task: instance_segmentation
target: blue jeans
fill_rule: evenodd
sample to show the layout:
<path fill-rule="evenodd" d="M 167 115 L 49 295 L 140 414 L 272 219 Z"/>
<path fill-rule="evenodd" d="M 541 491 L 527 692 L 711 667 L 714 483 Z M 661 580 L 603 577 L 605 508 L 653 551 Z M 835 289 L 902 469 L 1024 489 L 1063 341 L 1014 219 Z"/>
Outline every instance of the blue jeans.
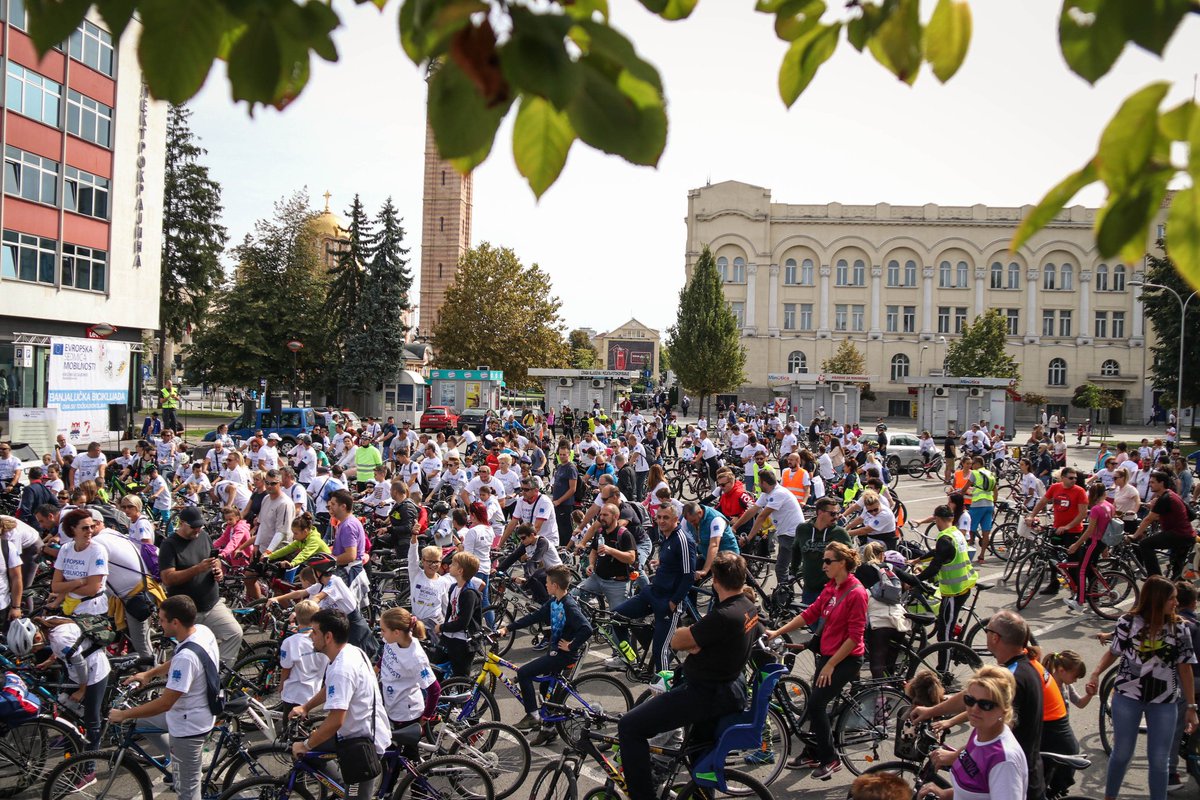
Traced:
<path fill-rule="evenodd" d="M 1176 703 L 1146 703 L 1131 699 L 1119 693 L 1114 693 L 1111 704 L 1114 739 L 1114 745 L 1108 766 L 1105 793 L 1107 797 L 1117 797 L 1137 742 L 1139 727 L 1143 714 L 1146 718 L 1149 771 L 1149 800 L 1165 800 L 1167 795 L 1168 765 L 1179 707 Z"/>

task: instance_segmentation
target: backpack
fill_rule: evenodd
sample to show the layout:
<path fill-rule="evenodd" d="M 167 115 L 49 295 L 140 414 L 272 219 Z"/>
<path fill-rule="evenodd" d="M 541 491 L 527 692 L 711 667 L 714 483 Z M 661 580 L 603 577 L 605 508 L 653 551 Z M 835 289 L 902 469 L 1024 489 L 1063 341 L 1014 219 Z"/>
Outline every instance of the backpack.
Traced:
<path fill-rule="evenodd" d="M 628 509 L 632 516 L 629 527 L 631 532 L 636 542 L 646 530 L 650 523 L 650 519 L 648 511 L 645 506 L 640 503 L 626 501 L 621 504 L 622 510 Z"/>
<path fill-rule="evenodd" d="M 894 605 L 900 603 L 904 592 L 903 585 L 894 571 L 889 565 L 874 564 L 878 578 L 877 582 L 870 588 L 870 595 L 879 601 L 888 605 Z"/>
<path fill-rule="evenodd" d="M 92 645 L 83 652 L 84 657 L 115 643 L 118 637 L 112 618 L 106 614 L 76 614 L 69 619 L 81 628 L 82 636 L 92 641 Z"/>
<path fill-rule="evenodd" d="M 0 724 L 10 728 L 15 727 L 36 717 L 41 707 L 41 700 L 29 688 L 23 679 L 14 672 L 5 672 L 3 678 L 3 684 L 0 688 Z"/>
<path fill-rule="evenodd" d="M 138 543 L 139 550 L 146 573 L 151 576 L 156 580 L 160 579 L 159 557 L 158 548 L 151 542 L 143 541 Z"/>
<path fill-rule="evenodd" d="M 226 700 L 224 688 L 220 684 L 218 668 L 209 655 L 200 645 L 195 642 L 188 641 L 183 643 L 177 648 L 177 652 L 185 650 L 194 653 L 204 668 L 207 700 L 210 712 L 215 715 L 219 715 L 224 712 Z"/>
<path fill-rule="evenodd" d="M 128 516 L 114 506 L 108 504 L 98 503 L 93 503 L 84 507 L 89 510 L 93 510 L 99 512 L 103 520 L 104 527 L 116 530 L 123 534 L 128 535 L 130 522 Z"/>

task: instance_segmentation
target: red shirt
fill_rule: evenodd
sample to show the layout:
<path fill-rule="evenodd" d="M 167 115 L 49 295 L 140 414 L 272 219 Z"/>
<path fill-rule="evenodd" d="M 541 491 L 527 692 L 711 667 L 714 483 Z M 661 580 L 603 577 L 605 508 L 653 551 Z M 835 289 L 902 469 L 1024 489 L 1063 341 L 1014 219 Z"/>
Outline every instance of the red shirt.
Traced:
<path fill-rule="evenodd" d="M 1081 507 L 1086 510 L 1088 503 L 1088 499 L 1086 491 L 1076 484 L 1068 488 L 1060 483 L 1053 483 L 1046 492 L 1047 502 L 1053 511 L 1053 524 L 1055 528 L 1064 528 L 1070 526 L 1079 514 Z M 1069 527 L 1069 533 L 1079 533 L 1084 530 L 1083 523 L 1086 518 L 1086 513 L 1073 527 Z"/>
<path fill-rule="evenodd" d="M 850 575 L 840 586 L 830 579 L 815 602 L 800 614 L 806 624 L 812 625 L 820 618 L 824 618 L 824 626 L 821 631 L 820 640 L 821 655 L 832 656 L 848 638 L 856 643 L 850 655 L 861 656 L 865 651 L 864 640 L 867 618 L 868 592 L 854 576 Z"/>

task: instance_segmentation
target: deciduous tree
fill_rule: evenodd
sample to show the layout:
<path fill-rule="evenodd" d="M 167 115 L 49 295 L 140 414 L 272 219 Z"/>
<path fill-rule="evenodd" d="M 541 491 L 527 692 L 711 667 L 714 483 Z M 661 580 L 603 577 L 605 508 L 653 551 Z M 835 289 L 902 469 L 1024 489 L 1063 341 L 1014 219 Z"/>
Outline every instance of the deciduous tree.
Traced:
<path fill-rule="evenodd" d="M 949 343 L 946 350 L 945 365 L 951 375 L 965 377 L 1019 378 L 1020 373 L 1015 359 L 1006 352 L 1007 336 L 1007 320 L 998 309 L 991 309 L 963 328 L 960 336 Z"/>
<path fill-rule="evenodd" d="M 1156 333 L 1156 344 L 1150 349 L 1153 358 L 1149 360 L 1149 372 L 1154 388 L 1163 392 L 1162 407 L 1174 407 L 1179 379 L 1181 316 L 1180 305 L 1175 295 L 1161 289 L 1148 287 L 1139 291 L 1146 316 Z M 1184 363 L 1182 393 L 1183 406 L 1188 407 L 1200 402 L 1200 295 L 1189 302 L 1183 332 Z M 1169 287 L 1186 301 L 1192 290 L 1175 269 L 1170 259 L 1162 252 L 1149 255 L 1145 278 L 1146 282 Z"/>
<path fill-rule="evenodd" d="M 575 369 L 592 369 L 597 367 L 599 363 L 599 354 L 585 330 L 575 329 L 568 334 L 568 345 L 570 352 L 571 367 Z"/>

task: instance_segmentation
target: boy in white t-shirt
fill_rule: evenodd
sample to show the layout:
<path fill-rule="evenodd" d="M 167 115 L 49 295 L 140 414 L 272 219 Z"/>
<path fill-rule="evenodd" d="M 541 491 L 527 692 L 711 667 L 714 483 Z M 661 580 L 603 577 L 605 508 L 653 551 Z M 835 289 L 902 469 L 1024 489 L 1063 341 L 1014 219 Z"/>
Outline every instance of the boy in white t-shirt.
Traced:
<path fill-rule="evenodd" d="M 280 649 L 281 683 L 281 698 L 285 722 L 291 709 L 306 702 L 320 690 L 328 660 L 325 655 L 314 651 L 310 634 L 312 617 L 319 609 L 319 605 L 310 598 L 295 604 L 294 615 L 297 631 L 282 641 Z"/>

